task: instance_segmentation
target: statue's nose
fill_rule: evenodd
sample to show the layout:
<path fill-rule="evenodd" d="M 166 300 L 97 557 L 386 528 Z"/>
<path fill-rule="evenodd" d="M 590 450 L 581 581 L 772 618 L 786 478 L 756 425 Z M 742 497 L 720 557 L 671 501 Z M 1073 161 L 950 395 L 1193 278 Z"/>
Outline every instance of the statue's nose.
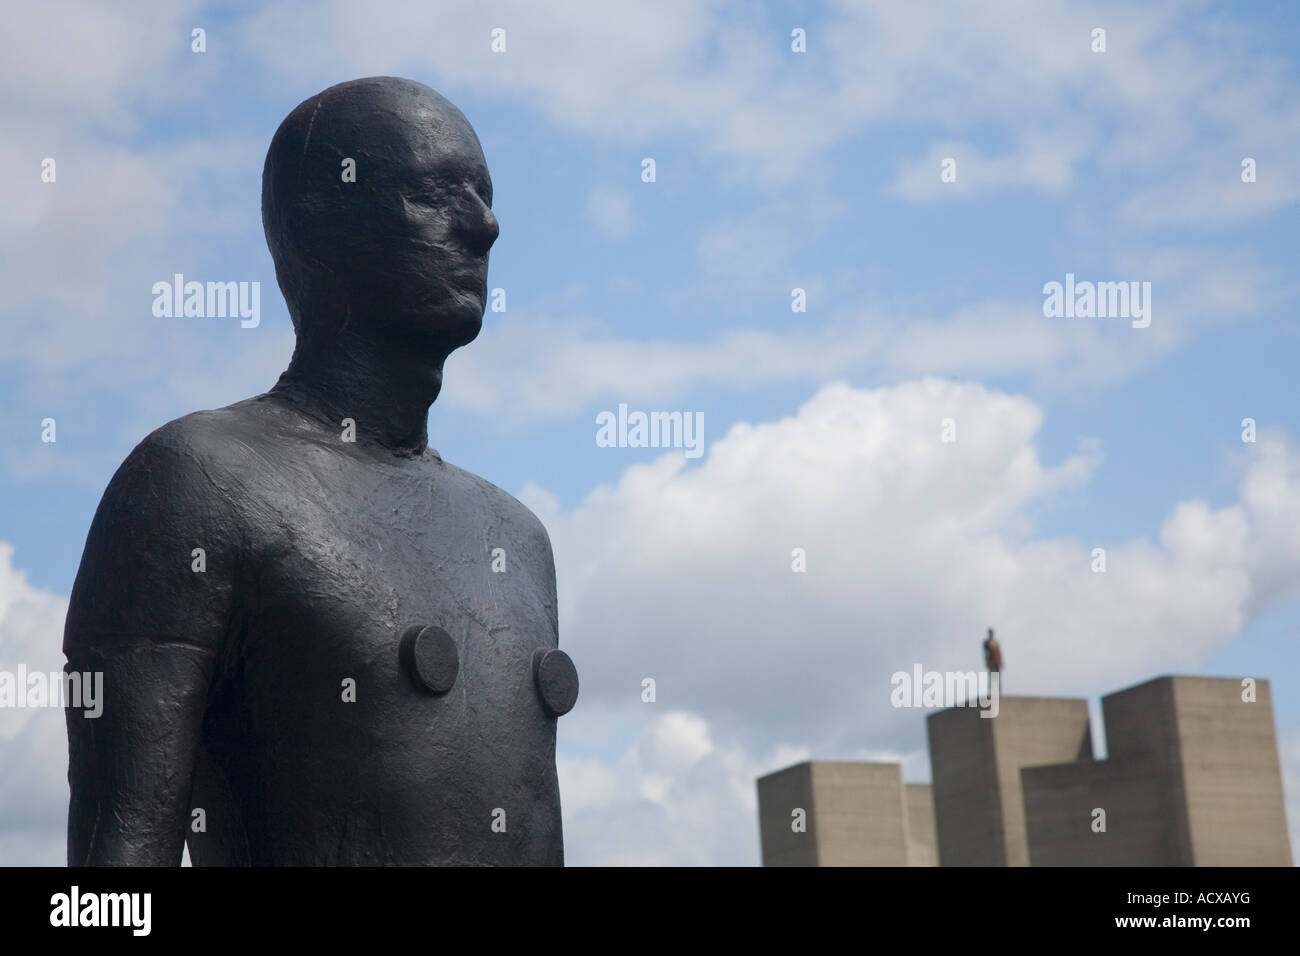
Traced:
<path fill-rule="evenodd" d="M 470 214 L 462 229 L 465 238 L 474 254 L 481 256 L 486 254 L 498 237 L 500 230 L 499 223 L 491 209 L 485 205 L 481 205 L 478 211 Z"/>

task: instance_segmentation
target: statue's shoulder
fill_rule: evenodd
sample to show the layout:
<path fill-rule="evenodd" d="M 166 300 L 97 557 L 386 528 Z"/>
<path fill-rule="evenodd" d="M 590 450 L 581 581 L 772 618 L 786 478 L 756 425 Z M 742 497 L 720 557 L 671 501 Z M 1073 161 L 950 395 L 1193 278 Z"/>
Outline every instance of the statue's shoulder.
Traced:
<path fill-rule="evenodd" d="M 461 488 L 463 493 L 478 500 L 487 513 L 522 537 L 544 546 L 549 555 L 551 548 L 549 536 L 541 520 L 525 505 L 509 493 L 478 475 L 444 461 L 440 465 L 446 472 L 448 478 Z"/>
<path fill-rule="evenodd" d="M 138 464 L 158 465 L 186 470 L 188 464 L 216 463 L 222 458 L 229 442 L 234 436 L 232 427 L 238 420 L 238 416 L 231 416 L 229 408 L 194 412 L 173 420 L 157 428 L 146 436 L 129 455 L 124 465 Z"/>
<path fill-rule="evenodd" d="M 242 402 L 225 408 L 198 411 L 168 422 L 147 435 L 124 460 L 110 484 L 109 495 L 118 489 L 134 498 L 145 492 L 149 496 L 138 503 L 191 501 L 202 497 L 206 510 L 224 511 L 236 506 L 238 479 L 259 442 L 265 441 L 264 431 L 259 429 L 256 410 Z"/>

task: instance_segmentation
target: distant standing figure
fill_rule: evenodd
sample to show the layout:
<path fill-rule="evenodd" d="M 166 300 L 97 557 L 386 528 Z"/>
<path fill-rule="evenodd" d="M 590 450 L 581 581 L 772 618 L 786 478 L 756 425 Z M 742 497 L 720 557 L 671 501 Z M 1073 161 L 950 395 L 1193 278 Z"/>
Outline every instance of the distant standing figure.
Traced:
<path fill-rule="evenodd" d="M 989 628 L 983 646 L 986 668 L 990 672 L 1000 673 L 1002 669 L 1002 656 L 999 644 L 994 635 L 994 630 Z"/>

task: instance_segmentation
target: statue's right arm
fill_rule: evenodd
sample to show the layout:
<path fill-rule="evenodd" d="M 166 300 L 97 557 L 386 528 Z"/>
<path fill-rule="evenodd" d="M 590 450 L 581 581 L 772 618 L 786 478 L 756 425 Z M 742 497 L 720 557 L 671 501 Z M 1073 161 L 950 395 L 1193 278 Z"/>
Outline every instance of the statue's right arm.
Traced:
<path fill-rule="evenodd" d="M 93 521 L 70 601 L 63 646 L 69 671 L 102 675 L 102 697 L 93 710 L 69 705 L 66 713 L 69 747 L 68 865 L 180 865 L 190 812 L 191 781 L 201 740 L 209 690 L 230 630 L 235 556 L 240 535 L 226 492 L 174 422 L 150 436 L 132 452 L 110 483 Z"/>

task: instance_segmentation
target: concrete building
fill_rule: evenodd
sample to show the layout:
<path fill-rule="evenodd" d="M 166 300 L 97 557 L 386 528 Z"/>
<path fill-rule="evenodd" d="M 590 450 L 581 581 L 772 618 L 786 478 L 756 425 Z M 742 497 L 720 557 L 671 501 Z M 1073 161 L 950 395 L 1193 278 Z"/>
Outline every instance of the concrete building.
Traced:
<path fill-rule="evenodd" d="M 758 779 L 758 797 L 763 866 L 934 866 L 934 819 L 929 785 L 903 785 L 900 764 L 820 761 L 798 764 Z"/>
<path fill-rule="evenodd" d="M 936 828 L 932 788 L 930 784 L 904 783 L 907 815 L 907 860 L 909 866 L 928 867 L 938 866 Z"/>
<path fill-rule="evenodd" d="M 1227 866 L 1292 864 L 1269 681 L 1165 676 L 1110 694 L 1101 700 L 1109 756 L 1094 760 L 1087 704 L 1083 699 L 1001 697 L 996 717 L 982 717 L 979 707 L 955 707 L 929 714 L 926 722 L 934 784 L 903 784 L 899 764 L 815 761 L 799 764 L 758 779 L 763 865 L 962 866 Z"/>
<path fill-rule="evenodd" d="M 1003 697 L 996 718 L 983 717 L 978 707 L 954 707 L 928 715 L 927 721 L 937 833 L 938 860 L 942 866 L 1028 866 L 1030 859 L 1021 786 L 1021 769 L 1030 766 L 1093 759 L 1087 702 L 1083 699 Z"/>
<path fill-rule="evenodd" d="M 1033 865 L 1286 866 L 1292 865 L 1269 682 L 1254 680 L 1251 695 L 1239 679 L 1165 676 L 1112 694 L 1102 699 L 1108 755 L 1105 761 L 1033 767 L 1023 771 L 1025 809 Z"/>

